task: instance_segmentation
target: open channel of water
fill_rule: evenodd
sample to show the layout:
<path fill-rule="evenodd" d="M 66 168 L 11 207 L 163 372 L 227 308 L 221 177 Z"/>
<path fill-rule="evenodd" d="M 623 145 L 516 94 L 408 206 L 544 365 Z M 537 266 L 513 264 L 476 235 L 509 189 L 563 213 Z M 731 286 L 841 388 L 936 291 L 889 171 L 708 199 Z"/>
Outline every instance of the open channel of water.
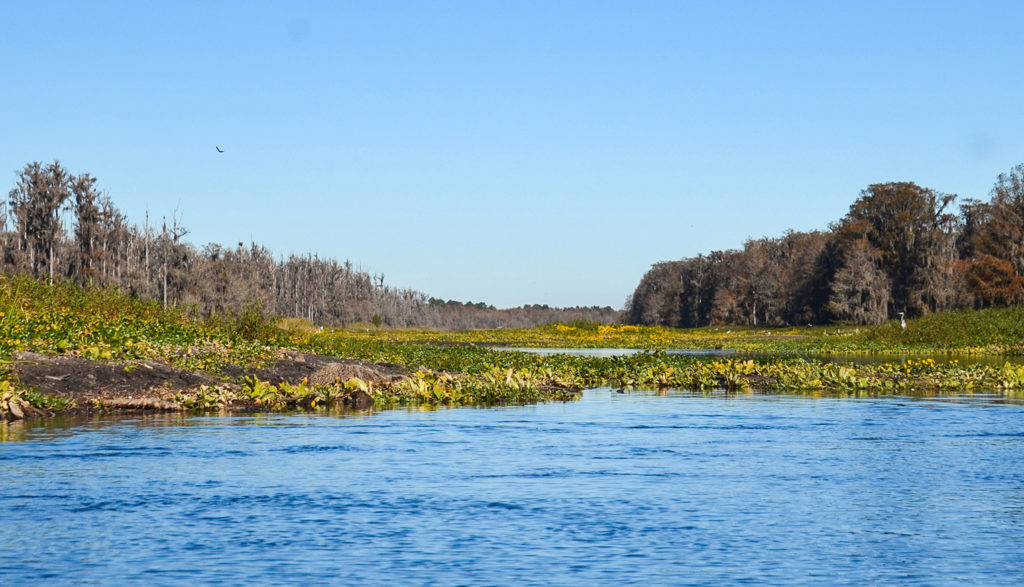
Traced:
<path fill-rule="evenodd" d="M 395 410 L 369 415 L 336 417 L 308 414 L 231 417 L 159 417 L 4 424 L 0 458 L 0 584 L 433 584 L 806 584 L 1024 584 L 1024 406 L 995 396 L 849 399 L 778 396 L 632 392 L 596 388 L 577 402 L 487 409 Z"/>
<path fill-rule="evenodd" d="M 810 360 L 862 364 L 901 363 L 907 360 L 929 358 L 942 363 L 955 361 L 961 365 L 985 365 L 999 367 L 1006 363 L 1017 364 L 1024 364 L 1024 356 L 1010 356 L 952 353 L 862 353 L 808 355 L 771 353 L 739 352 L 729 349 L 668 349 L 663 351 L 668 355 L 726 359 L 733 359 L 801 357 Z M 493 350 L 513 351 L 548 356 L 561 354 L 575 356 L 602 358 L 621 356 L 629 356 L 650 351 L 634 348 L 612 348 L 519 347 L 495 346 Z"/>

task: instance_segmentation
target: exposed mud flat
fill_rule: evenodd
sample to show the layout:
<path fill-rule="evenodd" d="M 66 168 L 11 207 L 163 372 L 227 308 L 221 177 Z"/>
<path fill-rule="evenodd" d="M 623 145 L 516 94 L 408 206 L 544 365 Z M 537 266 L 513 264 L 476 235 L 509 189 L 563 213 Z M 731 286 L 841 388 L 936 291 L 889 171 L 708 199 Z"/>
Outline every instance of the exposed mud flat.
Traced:
<path fill-rule="evenodd" d="M 255 369 L 231 364 L 218 374 L 188 371 L 156 360 L 143 360 L 102 362 L 66 355 L 47 355 L 25 351 L 13 353 L 10 365 L 16 378 L 21 384 L 42 394 L 58 396 L 69 401 L 73 407 L 65 411 L 71 413 L 89 413 L 99 411 L 184 411 L 186 407 L 175 401 L 173 397 L 211 387 L 219 387 L 229 391 L 238 391 L 244 377 L 254 377 L 274 385 L 286 384 L 298 385 L 305 381 L 316 386 L 343 383 L 353 378 L 377 385 L 395 382 L 406 376 L 407 370 L 399 365 L 384 363 L 373 364 L 358 360 L 289 351 L 271 367 Z M 337 399 L 338 404 L 356 409 L 372 409 L 373 399 L 365 391 L 345 390 Z M 55 413 L 19 403 L 2 416 L 9 419 L 49 416 Z M 223 407 L 230 411 L 250 411 L 267 408 L 257 401 L 235 398 Z"/>

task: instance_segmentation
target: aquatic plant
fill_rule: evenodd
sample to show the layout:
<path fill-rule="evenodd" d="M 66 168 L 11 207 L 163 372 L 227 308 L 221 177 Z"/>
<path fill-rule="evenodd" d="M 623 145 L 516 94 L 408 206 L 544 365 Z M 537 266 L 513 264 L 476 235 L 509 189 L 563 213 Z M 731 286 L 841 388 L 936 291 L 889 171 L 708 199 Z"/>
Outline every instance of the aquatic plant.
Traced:
<path fill-rule="evenodd" d="M 242 391 L 242 396 L 258 404 L 265 405 L 270 408 L 281 408 L 286 402 L 287 396 L 277 387 L 254 376 L 248 376 L 244 378 L 244 383 Z"/>
<path fill-rule="evenodd" d="M 21 388 L 9 380 L 0 380 L 0 420 L 13 419 L 18 419 L 43 415 L 48 412 L 65 410 L 72 406 L 68 400 L 55 396 L 44 395 L 32 390 Z"/>
<path fill-rule="evenodd" d="M 198 389 L 188 392 L 179 392 L 170 397 L 172 401 L 187 410 L 200 411 L 217 410 L 222 409 L 238 396 L 226 386 L 214 385 L 201 385 Z"/>

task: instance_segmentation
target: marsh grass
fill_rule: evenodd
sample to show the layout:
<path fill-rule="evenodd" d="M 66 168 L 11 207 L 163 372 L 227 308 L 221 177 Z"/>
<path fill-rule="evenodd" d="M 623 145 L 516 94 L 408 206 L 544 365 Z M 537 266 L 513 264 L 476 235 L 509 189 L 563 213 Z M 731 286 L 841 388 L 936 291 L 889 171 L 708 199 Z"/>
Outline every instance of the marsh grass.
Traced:
<path fill-rule="evenodd" d="M 379 385 L 369 390 L 378 406 L 413 405 L 485 405 L 573 399 L 581 388 L 609 385 L 621 389 L 683 389 L 699 391 L 869 394 L 874 393 L 966 392 L 989 390 L 1008 395 L 1024 391 L 1024 368 L 1017 366 L 966 366 L 936 359 L 943 352 L 1021 354 L 1024 350 L 1024 308 L 936 314 L 910 321 L 905 331 L 894 321 L 874 327 L 709 328 L 688 330 L 578 322 L 525 329 L 452 332 L 366 328 L 320 329 L 300 319 L 273 320 L 257 305 L 248 305 L 242 312 L 203 319 L 187 308 L 164 309 L 157 303 L 134 299 L 114 289 L 83 288 L 70 284 L 49 285 L 29 279 L 0 275 L 0 360 L 8 360 L 15 350 L 76 355 L 97 360 L 157 359 L 186 369 L 218 373 L 228 364 L 255 367 L 270 366 L 283 348 L 406 366 L 412 375 L 392 385 Z M 292 406 L 306 398 L 310 406 L 331 405 L 333 398 L 351 390 L 272 386 L 251 379 L 241 396 L 271 407 Z M 936 353 L 935 357 L 868 365 L 841 365 L 822 360 L 787 358 L 782 355 L 848 352 L 909 352 Z M 491 345 L 587 348 L 606 347 L 647 349 L 635 355 L 602 358 L 559 354 L 543 357 L 532 353 L 490 350 Z M 769 355 L 758 360 L 670 355 L 664 349 L 716 347 Z M 58 401 L 19 387 L 11 372 L 0 365 L 0 381 L 8 382 L 7 391 L 37 407 L 59 408 Z M 221 407 L 232 398 L 223 388 L 212 387 L 183 400 L 196 409 Z"/>
<path fill-rule="evenodd" d="M 909 349 L 922 348 L 965 352 L 1024 355 L 1024 308 L 1015 307 L 972 311 L 957 311 L 929 315 L 909 321 L 906 329 L 902 329 L 896 320 L 866 330 L 852 339 L 852 343 L 879 349 Z"/>
<path fill-rule="evenodd" d="M 279 329 L 263 313 L 260 305 L 250 304 L 242 312 L 200 319 L 190 308 L 180 307 L 163 308 L 156 302 L 136 299 L 110 288 L 84 288 L 68 283 L 49 285 L 23 277 L 0 275 L 0 357 L 6 358 L 16 350 L 82 355 L 88 358 L 109 359 L 155 358 L 172 360 L 176 357 L 195 355 L 193 351 L 207 347 L 228 351 L 229 359 L 245 359 L 246 353 L 257 346 L 280 345 L 290 341 L 289 333 Z"/>

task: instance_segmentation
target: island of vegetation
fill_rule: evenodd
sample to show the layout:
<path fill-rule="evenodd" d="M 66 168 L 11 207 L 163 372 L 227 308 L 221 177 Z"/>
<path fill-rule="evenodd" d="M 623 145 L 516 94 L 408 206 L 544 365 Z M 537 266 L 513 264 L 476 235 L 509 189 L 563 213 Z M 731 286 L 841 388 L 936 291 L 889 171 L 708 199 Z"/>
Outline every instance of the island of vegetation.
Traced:
<path fill-rule="evenodd" d="M 893 322 L 869 328 L 806 327 L 777 329 L 717 328 L 689 330 L 580 322 L 528 328 L 449 332 L 376 328 L 368 323 L 355 328 L 316 329 L 305 320 L 273 320 L 252 305 L 240 313 L 199 319 L 180 307 L 164 309 L 158 301 L 135 299 L 111 288 L 85 287 L 66 282 L 50 285 L 30 277 L 0 276 L 0 417 L 10 420 L 59 414 L 146 410 L 212 412 L 291 410 L 367 410 L 409 405 L 428 406 L 488 405 L 574 400 L 584 388 L 607 385 L 620 389 L 678 389 L 701 393 L 769 392 L 866 395 L 949 392 L 1015 395 L 1024 392 L 1024 364 L 963 364 L 946 353 L 1024 354 L 1024 310 L 1015 308 L 935 314 L 912 321 L 905 330 Z M 505 346 L 610 347 L 646 350 L 630 355 L 599 357 L 562 353 L 544 356 L 524 350 L 502 350 Z M 916 357 L 862 365 L 828 359 L 828 354 L 846 354 L 899 351 Z M 710 355 L 672 354 L 678 348 L 710 350 Z"/>
<path fill-rule="evenodd" d="M 572 401 L 586 388 L 684 390 L 688 393 L 780 393 L 862 395 L 940 393 L 1024 394 L 1024 366 L 1008 358 L 1024 355 L 1024 268 L 1018 267 L 1024 247 L 1024 166 L 1000 178 L 990 202 L 968 202 L 958 218 L 943 212 L 952 199 L 907 183 L 870 186 L 831 234 L 789 235 L 778 241 L 750 241 L 744 249 L 655 266 L 639 286 L 624 314 L 605 307 L 558 309 L 536 306 L 499 310 L 485 304 L 437 300 L 416 292 L 385 287 L 383 277 L 310 255 L 277 262 L 262 247 L 208 245 L 200 250 L 180 239 L 185 233 L 175 218 L 158 231 L 130 226 L 88 175 L 72 176 L 57 163 L 26 165 L 3 210 L 3 265 L 0 269 L 0 421 L 53 415 L 138 410 L 213 412 L 300 410 L 369 410 L 411 405 L 430 407 Z M 610 356 L 530 352 L 528 347 L 632 349 L 640 352 Z M 1007 361 L 961 362 L 961 356 L 1007 357 Z M 882 353 L 882 360 L 855 362 L 848 357 Z"/>

